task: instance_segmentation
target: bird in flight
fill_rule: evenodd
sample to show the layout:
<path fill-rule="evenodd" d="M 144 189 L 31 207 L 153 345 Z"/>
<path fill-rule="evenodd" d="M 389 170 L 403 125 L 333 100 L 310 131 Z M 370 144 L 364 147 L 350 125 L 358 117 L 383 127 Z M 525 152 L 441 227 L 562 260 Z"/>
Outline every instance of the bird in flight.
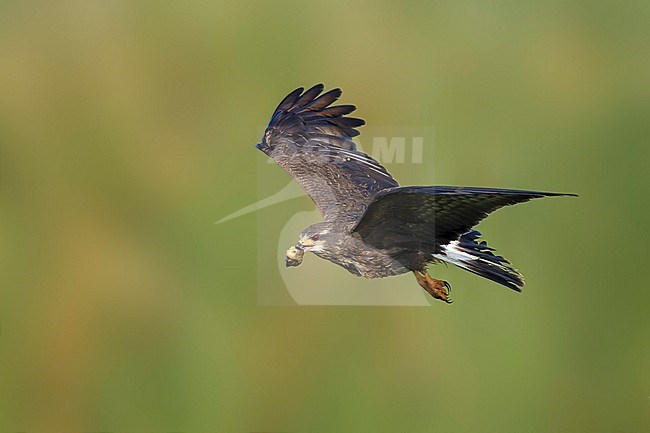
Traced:
<path fill-rule="evenodd" d="M 379 162 L 357 149 L 352 138 L 360 134 L 356 128 L 364 124 L 364 120 L 347 116 L 357 108 L 353 105 L 332 105 L 343 93 L 337 88 L 324 93 L 324 85 L 318 84 L 305 91 L 302 87 L 288 94 L 275 109 L 261 142 L 256 147 L 271 158 L 295 179 L 311 198 L 323 216 L 323 221 L 304 228 L 297 243 L 287 250 L 285 261 L 288 267 L 301 265 L 305 252 L 311 252 L 346 269 L 353 274 L 367 278 L 379 278 L 412 272 L 419 283 L 433 298 L 450 303 L 450 283 L 429 276 L 427 265 L 443 262 L 450 263 L 519 292 L 524 285 L 523 276 L 504 258 L 495 254 L 493 249 L 479 239 L 480 233 L 472 228 L 489 214 L 502 207 L 548 196 L 575 195 L 521 190 L 473 187 L 441 186 L 401 186 Z"/>

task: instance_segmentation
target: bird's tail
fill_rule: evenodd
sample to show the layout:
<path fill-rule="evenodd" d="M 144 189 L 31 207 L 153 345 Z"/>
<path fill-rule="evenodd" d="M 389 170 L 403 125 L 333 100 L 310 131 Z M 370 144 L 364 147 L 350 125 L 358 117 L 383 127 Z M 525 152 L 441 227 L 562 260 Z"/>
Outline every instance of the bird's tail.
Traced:
<path fill-rule="evenodd" d="M 433 255 L 438 259 L 447 262 L 503 285 L 516 291 L 520 292 L 524 284 L 523 276 L 504 258 L 493 253 L 494 249 L 488 246 L 485 241 L 478 241 L 481 233 L 475 230 L 472 230 L 462 235 L 459 239 L 448 244 L 442 247 L 442 251 L 438 254 Z"/>

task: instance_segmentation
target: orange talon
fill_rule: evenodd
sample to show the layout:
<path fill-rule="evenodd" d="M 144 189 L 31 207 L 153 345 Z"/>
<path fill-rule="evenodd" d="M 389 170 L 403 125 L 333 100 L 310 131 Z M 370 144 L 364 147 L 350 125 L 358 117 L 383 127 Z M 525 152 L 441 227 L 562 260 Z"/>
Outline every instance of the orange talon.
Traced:
<path fill-rule="evenodd" d="M 431 277 L 426 270 L 424 271 L 413 271 L 414 274 L 419 284 L 433 297 L 448 303 L 452 303 L 452 301 L 449 297 L 449 292 L 451 288 L 450 284 L 445 281 L 436 279 Z"/>

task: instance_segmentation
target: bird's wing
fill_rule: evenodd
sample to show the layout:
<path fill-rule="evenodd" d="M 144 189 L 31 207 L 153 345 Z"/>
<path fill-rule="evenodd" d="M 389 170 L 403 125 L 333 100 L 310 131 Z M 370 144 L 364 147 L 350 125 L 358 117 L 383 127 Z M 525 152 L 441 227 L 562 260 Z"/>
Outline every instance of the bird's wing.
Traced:
<path fill-rule="evenodd" d="M 330 220 L 342 216 L 359 217 L 374 195 L 385 188 L 396 187 L 397 183 L 381 164 L 371 157 L 357 150 L 351 138 L 359 134 L 356 128 L 364 124 L 364 120 L 345 116 L 357 108 L 352 105 L 331 106 L 341 95 L 341 89 L 334 89 L 322 94 L 323 84 L 318 84 L 303 92 L 303 88 L 297 89 L 284 98 L 275 111 L 266 130 L 262 142 L 256 146 L 270 157 L 296 180 L 312 199 L 325 219 Z"/>
<path fill-rule="evenodd" d="M 471 187 L 425 186 L 411 186 L 387 189 L 377 194 L 353 230 L 368 244 L 378 248 L 387 249 L 395 248 L 400 249 L 416 250 L 431 254 L 439 252 L 439 247 L 456 240 L 493 211 L 505 206 L 523 202 L 536 198 L 571 194 L 565 194 L 517 190 Z"/>

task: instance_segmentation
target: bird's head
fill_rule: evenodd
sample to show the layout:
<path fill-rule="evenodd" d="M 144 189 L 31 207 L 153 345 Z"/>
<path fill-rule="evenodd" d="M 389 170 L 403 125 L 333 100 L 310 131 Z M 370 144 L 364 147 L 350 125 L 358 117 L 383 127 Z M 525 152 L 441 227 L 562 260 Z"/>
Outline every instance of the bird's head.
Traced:
<path fill-rule="evenodd" d="M 331 223 L 319 223 L 307 227 L 301 234 L 298 242 L 287 251 L 285 262 L 287 267 L 301 265 L 305 252 L 312 252 L 316 254 L 327 252 L 329 246 L 335 244 L 339 236 L 338 232 L 334 231 Z"/>
<path fill-rule="evenodd" d="M 296 246 L 306 251 L 317 252 L 325 248 L 326 244 L 330 240 L 331 228 L 326 224 L 315 224 L 305 229 L 300 235 L 298 243 Z"/>

